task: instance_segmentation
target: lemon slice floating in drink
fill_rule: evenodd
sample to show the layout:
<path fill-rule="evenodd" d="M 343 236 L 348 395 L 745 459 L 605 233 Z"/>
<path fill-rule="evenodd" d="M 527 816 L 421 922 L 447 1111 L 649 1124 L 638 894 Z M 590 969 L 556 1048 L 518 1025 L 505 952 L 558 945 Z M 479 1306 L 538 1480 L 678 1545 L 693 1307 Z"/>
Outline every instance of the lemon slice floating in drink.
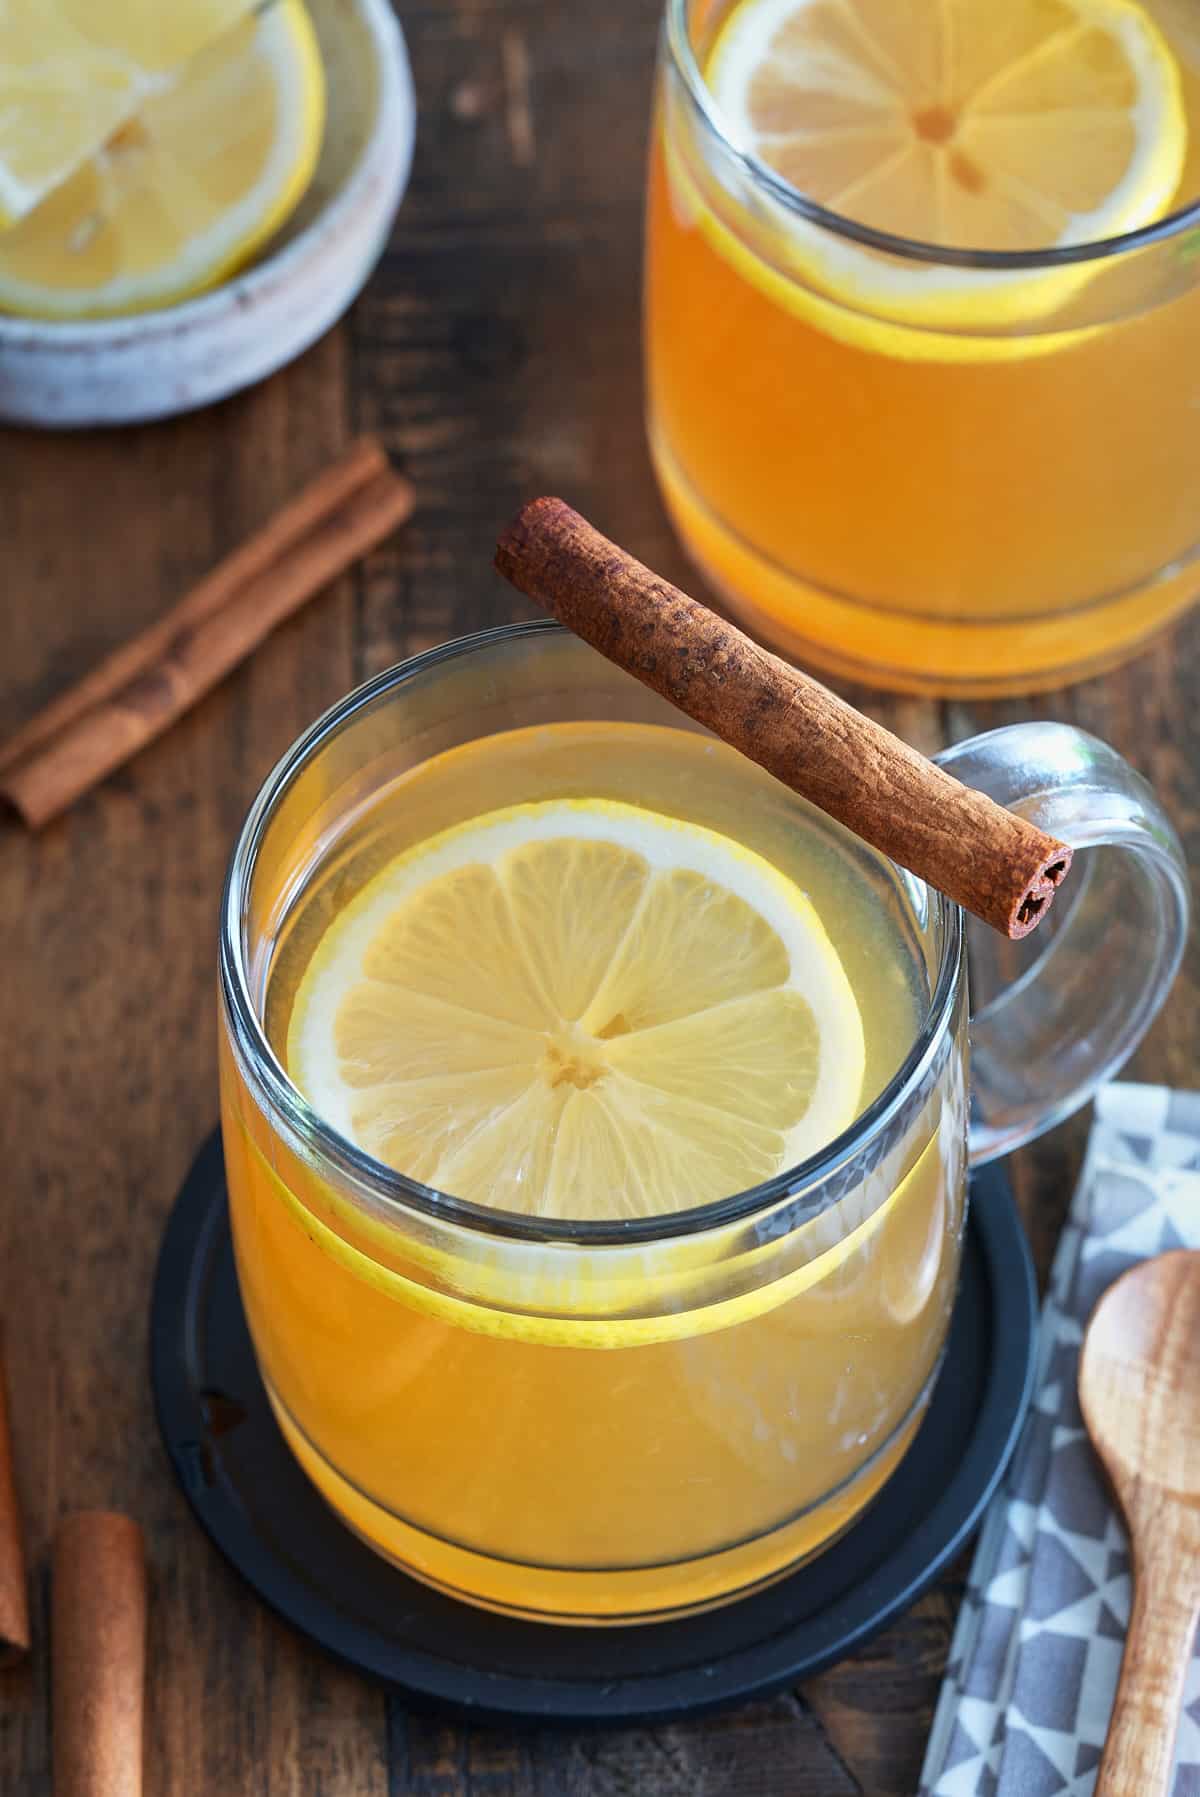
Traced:
<path fill-rule="evenodd" d="M 732 142 L 755 155 L 806 197 L 850 220 L 896 237 L 965 250 L 1034 252 L 1102 239 L 1145 227 L 1168 210 L 1183 173 L 1188 137 L 1179 73 L 1170 49 L 1145 9 L 1131 0 L 963 0 L 900 8 L 892 0 L 741 0 L 720 31 L 707 63 L 706 78 Z M 1082 266 L 989 272 L 899 261 L 832 234 L 790 212 L 778 220 L 780 256 L 853 307 L 928 328 L 986 329 L 1020 326 L 1065 303 L 1091 276 Z"/>
<path fill-rule="evenodd" d="M 532 803 L 489 814 L 430 839 L 391 863 L 337 917 L 320 942 L 296 993 L 287 1045 L 288 1071 L 318 1112 L 344 1135 L 396 1170 L 456 1196 L 506 1211 L 560 1218 L 611 1219 L 667 1214 L 735 1194 L 797 1163 L 845 1130 L 860 1109 L 865 1048 L 859 1011 L 840 960 L 804 892 L 763 858 L 708 829 L 619 802 L 583 800 Z"/>
<path fill-rule="evenodd" d="M 242 265 L 289 216 L 310 181 L 321 143 L 324 117 L 324 81 L 316 38 L 301 0 L 274 0 L 270 6 L 236 23 L 174 70 L 161 72 L 149 92 L 88 160 L 0 236 L 0 309 L 45 318 L 81 318 L 130 313 L 170 304 L 212 286 Z"/>

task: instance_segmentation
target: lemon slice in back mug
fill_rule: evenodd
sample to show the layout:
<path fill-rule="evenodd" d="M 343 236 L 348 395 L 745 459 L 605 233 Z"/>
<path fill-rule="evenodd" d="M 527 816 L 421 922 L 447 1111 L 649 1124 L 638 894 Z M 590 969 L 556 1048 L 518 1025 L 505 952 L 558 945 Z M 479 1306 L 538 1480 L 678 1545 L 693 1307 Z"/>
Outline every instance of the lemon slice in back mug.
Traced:
<path fill-rule="evenodd" d="M 1187 129 L 1179 72 L 1170 47 L 1137 0 L 952 0 L 918 7 L 896 7 L 891 0 L 742 0 L 723 24 L 704 71 L 729 138 L 828 211 L 887 235 L 938 247 L 987 252 L 1041 252 L 1116 236 L 1148 225 L 1168 210 L 1185 168 Z M 907 262 L 874 252 L 789 213 L 780 217 L 779 259 L 816 281 L 849 307 L 931 330 L 1015 329 L 1066 304 L 1091 273 L 1079 263 L 1046 269 L 983 270 Z"/>

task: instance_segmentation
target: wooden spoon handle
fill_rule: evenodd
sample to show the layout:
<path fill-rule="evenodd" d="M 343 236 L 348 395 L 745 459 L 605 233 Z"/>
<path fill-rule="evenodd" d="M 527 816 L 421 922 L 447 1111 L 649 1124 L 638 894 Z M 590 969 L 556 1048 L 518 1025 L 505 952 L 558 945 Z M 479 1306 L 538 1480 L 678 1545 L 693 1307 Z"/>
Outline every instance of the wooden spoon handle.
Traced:
<path fill-rule="evenodd" d="M 1196 1631 L 1198 1604 L 1190 1569 L 1180 1563 L 1166 1542 L 1166 1551 L 1147 1553 L 1135 1567 L 1134 1601 L 1115 1704 L 1094 1797 L 1168 1797 L 1174 1760 L 1174 1748 L 1184 1685 Z"/>

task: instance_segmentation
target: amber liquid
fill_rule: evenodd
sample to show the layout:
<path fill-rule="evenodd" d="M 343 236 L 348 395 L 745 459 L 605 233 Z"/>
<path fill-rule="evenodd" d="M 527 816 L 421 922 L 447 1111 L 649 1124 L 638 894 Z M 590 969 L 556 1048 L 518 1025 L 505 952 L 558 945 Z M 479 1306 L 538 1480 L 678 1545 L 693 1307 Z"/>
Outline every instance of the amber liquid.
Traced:
<path fill-rule="evenodd" d="M 620 1297 L 599 1321 L 575 1328 L 571 1304 L 595 1311 L 594 1290 L 581 1260 L 444 1231 L 435 1245 L 419 1219 L 365 1217 L 326 1173 L 276 1131 L 252 1098 L 228 1043 L 223 1058 L 223 1121 L 239 1276 L 259 1360 L 284 1432 L 306 1471 L 347 1523 L 382 1553 L 428 1580 L 492 1607 L 564 1619 L 601 1621 L 671 1614 L 724 1599 L 786 1571 L 835 1536 L 870 1500 L 901 1457 L 919 1421 L 944 1338 L 957 1272 L 963 1210 L 963 1065 L 958 1049 L 877 1172 L 823 1215 L 781 1239 L 700 1235 L 621 1260 Z M 269 1037 L 282 1054 L 295 989 L 327 922 L 393 854 L 441 828 L 505 804 L 567 795 L 626 799 L 723 830 L 769 857 L 810 892 L 854 984 L 864 1016 L 868 1060 L 864 1104 L 895 1074 L 915 1038 L 928 995 L 924 960 L 897 887 L 870 880 L 846 840 L 760 771 L 725 747 L 683 730 L 596 723 L 514 731 L 453 751 L 382 784 L 317 857 L 271 945 L 265 1009 Z"/>
<path fill-rule="evenodd" d="M 970 694 L 1029 690 L 1110 665 L 1192 600 L 1200 581 L 1200 288 L 1185 240 L 1155 252 L 1159 260 L 1106 269 L 1071 288 L 1060 312 L 1038 317 L 1028 335 L 999 346 L 865 316 L 771 268 L 733 199 L 717 200 L 719 175 L 703 173 L 685 107 L 665 86 L 655 129 L 648 196 L 645 330 L 651 447 L 665 499 L 687 547 L 719 592 L 765 636 L 797 655 L 849 676 L 903 688 Z M 1153 8 L 1182 66 L 1193 146 L 1180 203 L 1200 189 L 1200 96 L 1196 46 L 1170 33 L 1178 12 Z"/>

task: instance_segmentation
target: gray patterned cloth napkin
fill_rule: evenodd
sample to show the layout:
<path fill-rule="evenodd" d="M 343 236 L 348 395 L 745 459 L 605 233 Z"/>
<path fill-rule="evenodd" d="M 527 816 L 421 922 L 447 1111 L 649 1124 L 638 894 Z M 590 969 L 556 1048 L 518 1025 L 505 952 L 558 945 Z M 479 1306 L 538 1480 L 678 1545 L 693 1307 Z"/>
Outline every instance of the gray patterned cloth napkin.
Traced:
<path fill-rule="evenodd" d="M 1097 1298 L 1131 1265 L 1169 1249 L 1200 1247 L 1200 1094 L 1122 1082 L 1100 1092 L 1086 1159 L 1056 1256 L 1042 1314 L 1035 1398 L 1005 1483 L 984 1520 L 940 1695 L 921 1781 L 919 1797 L 1091 1797 L 1118 1678 L 1131 1591 L 1127 1542 L 1084 1429 L 1076 1396 L 1077 1365 L 1084 1328 Z M 1200 1797 L 1200 1644 L 1184 1692 L 1172 1797 Z"/>

